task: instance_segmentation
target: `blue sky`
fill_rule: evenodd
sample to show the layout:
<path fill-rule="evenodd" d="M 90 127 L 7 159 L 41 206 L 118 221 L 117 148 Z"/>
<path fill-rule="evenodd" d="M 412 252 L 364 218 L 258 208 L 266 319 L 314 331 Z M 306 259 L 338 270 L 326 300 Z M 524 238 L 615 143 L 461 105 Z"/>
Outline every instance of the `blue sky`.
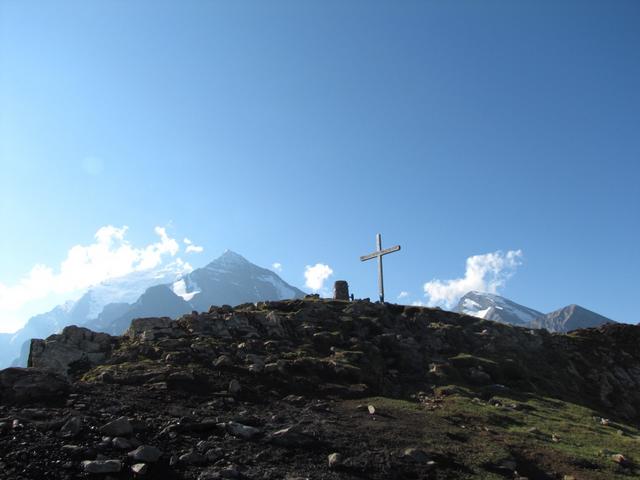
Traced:
<path fill-rule="evenodd" d="M 156 225 L 180 242 L 184 259 L 197 268 L 230 247 L 263 267 L 279 261 L 285 281 L 304 288 L 304 266 L 322 263 L 334 270 L 324 287 L 337 278 L 348 280 L 357 297 L 376 296 L 375 264 L 360 264 L 358 257 L 373 250 L 376 232 L 382 232 L 385 245 L 401 243 L 403 250 L 386 258 L 387 299 L 408 291 L 402 302 L 429 302 L 424 283 L 464 278 L 467 258 L 502 251 L 497 258 L 497 291 L 516 301 L 546 312 L 574 302 L 620 321 L 638 323 L 637 289 L 640 188 L 640 4 L 634 1 L 600 2 L 296 2 L 0 1 L 0 297 L 25 280 L 38 263 L 57 273 L 73 245 L 90 245 L 101 226 L 129 227 L 125 239 L 138 249 L 157 241 Z M 19 316 L 55 301 L 48 296 L 12 312 L 0 305 L 0 332 Z M 205 249 L 203 253 L 185 253 L 184 236 Z M 509 264 L 507 251 L 523 252 Z"/>

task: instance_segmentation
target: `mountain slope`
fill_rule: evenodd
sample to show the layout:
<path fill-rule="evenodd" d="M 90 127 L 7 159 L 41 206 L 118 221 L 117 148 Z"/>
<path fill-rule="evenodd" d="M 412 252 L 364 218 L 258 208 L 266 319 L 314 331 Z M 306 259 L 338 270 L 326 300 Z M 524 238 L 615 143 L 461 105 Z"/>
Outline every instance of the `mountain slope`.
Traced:
<path fill-rule="evenodd" d="M 543 315 L 541 312 L 535 310 L 516 303 L 498 295 L 475 291 L 471 291 L 464 295 L 460 300 L 454 311 L 477 317 L 509 324 L 524 326 L 528 325 L 535 319 Z"/>
<path fill-rule="evenodd" d="M 280 300 L 304 297 L 305 293 L 283 281 L 275 272 L 260 267 L 250 262 L 237 253 L 227 250 L 224 254 L 204 267 L 185 275 L 173 285 L 174 292 L 182 295 L 189 300 L 195 311 L 207 311 L 211 305 L 236 305 L 268 300 Z"/>
<path fill-rule="evenodd" d="M 573 304 L 544 315 L 536 319 L 532 322 L 532 326 L 536 328 L 545 328 L 552 332 L 566 332 L 582 328 L 587 328 L 615 322 L 608 318 L 577 305 Z"/>

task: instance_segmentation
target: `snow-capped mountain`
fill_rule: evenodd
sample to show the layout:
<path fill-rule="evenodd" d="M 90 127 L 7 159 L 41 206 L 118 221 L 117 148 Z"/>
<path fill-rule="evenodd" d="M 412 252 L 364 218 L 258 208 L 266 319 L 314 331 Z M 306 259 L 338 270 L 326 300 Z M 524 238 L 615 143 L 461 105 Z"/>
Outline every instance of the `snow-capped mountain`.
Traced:
<path fill-rule="evenodd" d="M 542 312 L 537 311 L 514 302 L 498 295 L 475 291 L 471 291 L 464 295 L 460 300 L 455 310 L 457 312 L 499 322 L 522 326 L 528 325 L 535 319 L 543 315 Z"/>
<path fill-rule="evenodd" d="M 208 309 L 212 305 L 220 305 L 224 304 L 235 305 L 266 300 L 278 300 L 304 297 L 305 293 L 283 281 L 275 272 L 255 265 L 233 251 L 227 250 L 219 257 L 204 267 L 185 275 L 172 285 L 173 291 L 191 304 L 194 310 L 203 311 Z"/>
<path fill-rule="evenodd" d="M 98 319 L 88 322 L 85 326 L 93 330 L 106 332 L 112 334 L 122 334 L 128 327 L 132 319 L 141 317 L 162 316 L 177 317 L 192 310 L 205 311 L 212 305 L 235 305 L 267 300 L 279 300 L 304 297 L 305 293 L 283 281 L 276 273 L 253 264 L 237 253 L 227 250 L 224 254 L 204 267 L 181 276 L 175 282 L 149 287 L 135 303 L 115 318 L 106 307 Z"/>
<path fill-rule="evenodd" d="M 0 369 L 12 364 L 25 366 L 31 338 L 45 338 L 69 325 L 81 325 L 94 330 L 117 334 L 123 333 L 133 318 L 148 316 L 166 316 L 175 317 L 193 310 L 206 310 L 212 305 L 228 304 L 233 305 L 249 302 L 298 298 L 304 296 L 304 292 L 284 282 L 275 272 L 256 266 L 235 252 L 226 251 L 223 255 L 202 268 L 191 271 L 191 267 L 182 262 L 173 262 L 159 268 L 134 272 L 122 277 L 111 279 L 89 289 L 76 301 L 70 301 L 53 309 L 49 312 L 32 317 L 23 328 L 14 334 L 0 336 Z"/>
<path fill-rule="evenodd" d="M 544 328 L 552 332 L 567 332 L 575 329 L 593 327 L 608 323 L 615 323 L 614 321 L 577 305 L 570 305 L 550 313 L 546 314 L 514 302 L 498 295 L 476 291 L 472 291 L 464 295 L 459 301 L 454 311 L 461 313 L 504 323 L 533 328 Z"/>

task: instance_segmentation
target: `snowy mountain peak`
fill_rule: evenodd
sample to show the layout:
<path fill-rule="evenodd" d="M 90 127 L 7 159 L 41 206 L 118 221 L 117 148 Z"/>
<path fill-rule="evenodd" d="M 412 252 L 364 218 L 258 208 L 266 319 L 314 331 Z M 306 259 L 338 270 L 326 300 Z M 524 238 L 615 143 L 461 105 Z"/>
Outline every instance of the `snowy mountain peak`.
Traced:
<path fill-rule="evenodd" d="M 456 308 L 457 312 L 482 318 L 521 326 L 528 325 L 534 320 L 542 315 L 542 313 L 519 304 L 498 295 L 489 293 L 475 291 L 471 291 L 464 295 L 460 300 Z"/>
<path fill-rule="evenodd" d="M 223 254 L 208 264 L 206 268 L 211 268 L 213 269 L 226 266 L 234 266 L 251 264 L 248 260 L 241 255 L 231 250 L 226 249 Z"/>

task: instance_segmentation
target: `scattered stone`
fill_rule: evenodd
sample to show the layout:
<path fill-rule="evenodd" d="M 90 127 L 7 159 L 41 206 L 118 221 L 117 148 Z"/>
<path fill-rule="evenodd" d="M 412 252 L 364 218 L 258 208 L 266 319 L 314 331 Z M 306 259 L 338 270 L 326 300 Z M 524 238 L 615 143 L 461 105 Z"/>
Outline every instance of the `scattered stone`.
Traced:
<path fill-rule="evenodd" d="M 280 446 L 294 448 L 307 448 L 316 444 L 317 444 L 317 440 L 312 436 L 300 430 L 298 427 L 292 426 L 275 432 L 271 435 L 270 440 L 273 444 Z"/>
<path fill-rule="evenodd" d="M 180 456 L 179 459 L 180 462 L 186 465 L 203 465 L 207 463 L 207 459 L 205 456 L 193 451 L 187 453 Z"/>
<path fill-rule="evenodd" d="M 133 447 L 130 441 L 123 437 L 115 437 L 112 439 L 112 443 L 113 447 L 122 450 L 129 450 Z"/>
<path fill-rule="evenodd" d="M 234 365 L 234 363 L 230 357 L 226 355 L 221 355 L 214 361 L 213 365 L 218 368 L 223 367 L 230 367 Z"/>
<path fill-rule="evenodd" d="M 77 445 L 66 444 L 61 447 L 61 450 L 73 458 L 80 458 L 85 455 L 85 448 L 81 446 Z"/>
<path fill-rule="evenodd" d="M 82 420 L 78 417 L 72 417 L 60 428 L 60 433 L 63 438 L 72 438 L 78 435 L 82 428 Z"/>
<path fill-rule="evenodd" d="M 157 448 L 153 446 L 147 445 L 143 445 L 128 453 L 128 456 L 137 462 L 142 462 L 153 463 L 159 460 L 162 455 L 162 451 Z"/>
<path fill-rule="evenodd" d="M 331 453 L 328 457 L 328 465 L 330 469 L 335 469 L 340 468 L 343 464 L 343 458 L 341 454 L 336 452 L 335 453 Z"/>
<path fill-rule="evenodd" d="M 614 462 L 624 467 L 626 467 L 630 466 L 630 463 L 628 459 L 623 455 L 618 453 L 619 454 L 613 454 L 611 457 Z"/>
<path fill-rule="evenodd" d="M 133 428 L 127 417 L 123 416 L 104 425 L 100 429 L 103 434 L 113 437 L 122 436 L 130 436 L 133 432 Z"/>
<path fill-rule="evenodd" d="M 82 462 L 82 465 L 84 472 L 92 474 L 100 474 L 117 473 L 121 471 L 122 467 L 122 462 L 119 460 L 110 459 L 112 460 L 87 460 Z"/>
<path fill-rule="evenodd" d="M 368 405 L 367 409 L 369 413 L 369 414 L 374 415 L 376 413 L 376 409 L 375 406 L 372 405 Z"/>
<path fill-rule="evenodd" d="M 232 421 L 225 424 L 226 431 L 235 437 L 244 439 L 249 440 L 257 437 L 262 433 L 260 429 Z"/>
<path fill-rule="evenodd" d="M 146 474 L 148 471 L 148 466 L 144 463 L 138 463 L 131 466 L 131 470 L 134 475 L 142 476 Z"/>
<path fill-rule="evenodd" d="M 239 394 L 242 390 L 242 387 L 240 383 L 237 379 L 232 379 L 229 384 L 228 388 L 228 392 L 232 395 L 235 396 Z"/>
<path fill-rule="evenodd" d="M 404 457 L 414 462 L 419 463 L 426 463 L 430 461 L 430 456 L 423 450 L 416 448 L 408 448 L 403 451 L 403 457 Z"/>

